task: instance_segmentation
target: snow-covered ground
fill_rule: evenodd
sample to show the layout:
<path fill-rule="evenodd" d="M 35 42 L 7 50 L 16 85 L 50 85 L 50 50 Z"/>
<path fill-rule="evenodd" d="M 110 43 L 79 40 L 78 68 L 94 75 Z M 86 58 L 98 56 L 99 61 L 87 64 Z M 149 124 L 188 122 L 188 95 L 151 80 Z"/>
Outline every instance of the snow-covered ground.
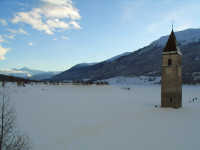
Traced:
<path fill-rule="evenodd" d="M 200 148 L 200 118 L 200 101 L 190 102 L 195 97 L 200 98 L 200 86 L 183 86 L 183 108 L 179 109 L 167 109 L 155 108 L 154 105 L 160 105 L 160 85 L 150 85 L 112 86 L 81 86 L 65 85 L 59 86 L 35 85 L 33 86 L 19 87 L 9 86 L 10 97 L 15 103 L 19 125 L 23 131 L 27 133 L 32 139 L 35 150 L 189 150 L 194 149 L 196 150 Z M 128 91 L 126 87 L 131 88 Z"/>

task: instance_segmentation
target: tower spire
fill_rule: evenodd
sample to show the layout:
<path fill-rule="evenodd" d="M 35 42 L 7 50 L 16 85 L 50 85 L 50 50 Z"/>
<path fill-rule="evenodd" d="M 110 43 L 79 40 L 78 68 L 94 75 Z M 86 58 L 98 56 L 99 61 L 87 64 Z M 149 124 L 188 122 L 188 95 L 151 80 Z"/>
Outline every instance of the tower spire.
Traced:
<path fill-rule="evenodd" d="M 174 33 L 173 28 L 174 27 L 172 23 L 172 30 L 167 42 L 166 47 L 165 45 L 164 52 L 178 51 L 176 50 L 178 50 L 177 45 L 176 37 Z"/>

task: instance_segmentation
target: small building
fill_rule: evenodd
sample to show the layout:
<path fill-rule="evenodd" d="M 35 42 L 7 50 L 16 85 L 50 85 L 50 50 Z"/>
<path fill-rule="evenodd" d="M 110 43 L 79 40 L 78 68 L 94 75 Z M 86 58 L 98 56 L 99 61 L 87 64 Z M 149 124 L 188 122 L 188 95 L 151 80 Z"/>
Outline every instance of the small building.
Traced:
<path fill-rule="evenodd" d="M 163 51 L 162 56 L 162 74 L 161 85 L 161 107 L 165 107 L 178 108 L 182 107 L 182 66 L 181 68 L 182 60 L 182 54 L 179 48 L 178 47 L 175 34 L 174 33 L 173 28 L 172 31 L 170 35 L 166 45 Z"/>

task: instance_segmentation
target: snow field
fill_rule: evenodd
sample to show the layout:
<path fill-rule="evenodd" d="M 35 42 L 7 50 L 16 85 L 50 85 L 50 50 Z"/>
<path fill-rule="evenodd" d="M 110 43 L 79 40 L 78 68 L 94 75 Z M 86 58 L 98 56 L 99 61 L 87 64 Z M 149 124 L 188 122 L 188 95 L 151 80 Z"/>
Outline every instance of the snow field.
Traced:
<path fill-rule="evenodd" d="M 10 98 L 14 101 L 17 113 L 18 123 L 22 130 L 29 135 L 36 150 L 112 150 L 120 150 L 124 149 L 143 150 L 178 150 L 199 149 L 200 145 L 200 121 L 199 117 L 200 111 L 200 102 L 190 102 L 195 97 L 200 98 L 200 86 L 183 86 L 183 103 L 184 107 L 180 109 L 170 109 L 155 108 L 154 105 L 160 105 L 160 85 L 151 85 L 107 86 L 81 86 L 65 85 L 59 86 L 36 85 L 23 87 L 10 86 L 8 89 L 10 94 Z M 131 90 L 126 90 L 128 86 Z"/>

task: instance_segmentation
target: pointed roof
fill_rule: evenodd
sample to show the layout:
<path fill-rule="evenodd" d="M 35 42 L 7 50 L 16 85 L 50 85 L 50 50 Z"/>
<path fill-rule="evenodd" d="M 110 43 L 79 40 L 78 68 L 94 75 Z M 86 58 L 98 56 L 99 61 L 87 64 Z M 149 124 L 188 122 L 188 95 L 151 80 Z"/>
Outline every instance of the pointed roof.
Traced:
<path fill-rule="evenodd" d="M 173 28 L 172 31 L 170 35 L 166 45 L 164 49 L 164 52 L 178 51 L 178 48 L 175 34 L 174 33 Z"/>

